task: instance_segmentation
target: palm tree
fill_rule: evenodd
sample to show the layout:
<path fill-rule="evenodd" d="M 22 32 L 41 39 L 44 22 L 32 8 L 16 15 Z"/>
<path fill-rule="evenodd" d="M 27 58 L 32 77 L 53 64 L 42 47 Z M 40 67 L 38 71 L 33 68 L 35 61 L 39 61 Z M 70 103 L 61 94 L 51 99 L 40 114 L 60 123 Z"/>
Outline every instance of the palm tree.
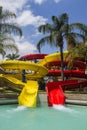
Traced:
<path fill-rule="evenodd" d="M 68 14 L 66 13 L 61 14 L 59 17 L 53 16 L 52 15 L 52 20 L 53 24 L 50 24 L 48 23 L 44 25 L 39 26 L 38 30 L 44 34 L 46 34 L 47 32 L 48 35 L 42 38 L 41 39 L 38 43 L 37 46 L 37 50 L 38 48 L 39 52 L 42 50 L 40 50 L 42 46 L 46 43 L 47 43 L 51 46 L 55 46 L 60 48 L 61 64 L 61 70 L 62 68 L 61 72 L 62 80 L 64 80 L 64 75 L 63 68 L 64 70 L 63 61 L 63 49 L 64 41 L 66 40 L 67 45 L 71 45 L 71 47 L 77 46 L 76 45 L 78 40 L 80 40 L 85 41 L 85 37 L 87 32 L 87 28 L 86 25 L 79 23 L 75 23 L 71 24 L 67 23 L 69 22 Z"/>
<path fill-rule="evenodd" d="M 15 43 L 15 41 L 12 36 L 11 34 L 16 34 L 20 36 L 22 36 L 22 31 L 18 25 L 12 22 L 11 21 L 10 23 L 11 19 L 16 18 L 16 15 L 13 13 L 6 10 L 7 11 L 3 11 L 3 9 L 4 8 L 0 7 L 0 54 L 2 54 L 4 56 L 6 54 L 6 50 L 10 50 L 10 48 L 13 52 L 15 49 L 15 52 L 18 52 L 18 48 L 17 47 L 14 43 Z"/>
<path fill-rule="evenodd" d="M 4 8 L 0 7 L 0 33 L 5 33 L 3 32 L 7 33 L 6 32 L 10 34 L 12 33 L 17 34 L 21 36 L 22 36 L 22 31 L 19 26 L 15 23 L 10 22 L 11 18 L 16 18 L 16 15 L 14 13 L 7 11 L 9 10 L 3 11 L 3 9 Z M 10 20 L 9 21 L 9 19 L 10 19 Z"/>
<path fill-rule="evenodd" d="M 10 60 L 14 60 L 18 59 L 20 55 L 17 54 L 17 53 L 14 53 L 6 55 L 7 59 Z"/>
<path fill-rule="evenodd" d="M 72 69 L 73 67 L 73 63 L 77 60 L 84 61 L 82 62 L 87 62 L 86 59 L 87 61 L 87 45 L 83 43 L 79 43 L 81 44 L 77 44 L 79 45 L 73 48 L 70 49 L 72 50 L 69 50 L 68 54 L 66 56 L 66 60 L 68 60 L 69 61 L 68 65 L 69 69 Z"/>
<path fill-rule="evenodd" d="M 18 51 L 18 47 L 17 47 L 13 38 L 3 35 L 1 36 L 0 34 L 0 54 L 2 54 L 3 58 L 6 54 L 6 51 L 10 51 L 9 50 L 15 53 L 18 53 L 19 49 Z"/>

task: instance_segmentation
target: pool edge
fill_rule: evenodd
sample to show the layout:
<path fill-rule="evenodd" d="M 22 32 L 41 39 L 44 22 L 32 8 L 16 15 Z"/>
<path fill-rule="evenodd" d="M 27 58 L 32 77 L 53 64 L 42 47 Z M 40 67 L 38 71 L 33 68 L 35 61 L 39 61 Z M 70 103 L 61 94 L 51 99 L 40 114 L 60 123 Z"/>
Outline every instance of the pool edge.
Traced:
<path fill-rule="evenodd" d="M 85 100 L 71 99 L 66 98 L 65 103 L 66 104 L 76 105 L 87 106 L 87 101 Z M 37 98 L 37 104 L 42 104 L 40 105 L 44 104 L 47 104 L 47 97 L 46 92 L 39 92 Z M 0 99 L 0 105 L 7 105 L 14 104 L 18 104 L 18 102 L 17 98 L 13 99 Z"/>

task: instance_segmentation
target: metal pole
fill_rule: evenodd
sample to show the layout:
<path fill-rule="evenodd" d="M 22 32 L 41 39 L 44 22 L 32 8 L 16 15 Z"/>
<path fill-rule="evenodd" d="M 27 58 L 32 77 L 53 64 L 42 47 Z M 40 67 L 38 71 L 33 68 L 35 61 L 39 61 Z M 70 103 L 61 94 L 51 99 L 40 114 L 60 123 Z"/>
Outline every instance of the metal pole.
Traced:
<path fill-rule="evenodd" d="M 22 73 L 22 82 L 26 82 L 25 70 L 23 68 Z M 26 61 L 26 59 L 24 58 L 21 60 Z"/>

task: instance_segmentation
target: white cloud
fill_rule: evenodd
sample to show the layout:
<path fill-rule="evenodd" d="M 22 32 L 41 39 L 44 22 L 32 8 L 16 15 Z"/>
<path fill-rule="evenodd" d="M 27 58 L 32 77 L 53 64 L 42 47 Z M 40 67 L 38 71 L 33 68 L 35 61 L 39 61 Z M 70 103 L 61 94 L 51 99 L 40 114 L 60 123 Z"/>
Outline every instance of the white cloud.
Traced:
<path fill-rule="evenodd" d="M 58 3 L 62 0 L 53 0 L 57 3 Z"/>
<path fill-rule="evenodd" d="M 33 2 L 38 4 L 41 4 L 47 0 L 0 0 L 0 6 L 3 6 L 4 9 L 7 9 L 14 12 L 17 12 L 17 10 L 21 9 L 20 10 L 23 9 L 24 5 L 25 7 L 29 6 L 30 7 L 30 2 Z M 29 3 L 26 5 L 26 3 Z M 25 6 L 26 5 L 26 6 Z"/>
<path fill-rule="evenodd" d="M 48 20 L 46 19 L 42 16 L 37 16 L 39 15 L 35 16 L 30 9 L 23 11 L 25 10 L 21 10 L 25 7 L 25 8 L 29 8 L 30 6 L 30 2 L 34 2 L 40 4 L 46 0 L 0 0 L 0 6 L 3 6 L 4 9 L 9 9 L 7 10 L 15 12 L 18 16 L 17 17 L 17 21 L 16 21 L 18 24 L 23 26 L 32 25 L 37 27 L 38 26 L 41 24 L 43 24 Z M 28 4 L 25 6 L 25 5 L 27 2 Z"/>
<path fill-rule="evenodd" d="M 16 40 L 16 44 L 19 50 L 19 55 L 22 56 L 28 54 L 38 53 L 36 46 L 32 43 L 24 39 L 26 38 L 22 37 L 21 41 L 18 36 L 14 36 L 14 37 Z M 3 59 L 2 55 L 0 55 L 0 61 L 5 60 L 6 58 L 6 57 Z M 7 54 L 12 53 L 12 51 L 7 51 Z"/>
<path fill-rule="evenodd" d="M 35 45 L 28 42 L 29 41 L 25 41 L 22 43 L 17 43 L 19 50 L 19 54 L 22 56 L 27 54 L 34 53 L 37 51 L 36 46 L 33 46 Z"/>
<path fill-rule="evenodd" d="M 32 53 L 36 53 L 37 52 L 37 48 L 36 47 L 32 42 L 32 41 L 27 40 L 26 37 L 23 36 L 21 39 L 17 36 L 14 36 L 15 42 L 19 50 L 19 55 L 21 56 Z"/>
<path fill-rule="evenodd" d="M 24 26 L 25 27 L 29 25 L 33 25 L 31 26 L 36 27 L 38 26 L 46 23 L 47 19 L 42 16 L 36 15 L 38 16 L 34 15 L 34 13 L 30 10 L 29 6 L 30 8 L 30 2 L 35 2 L 33 3 L 41 4 L 45 1 L 47 0 L 0 0 L 0 6 L 3 6 L 4 9 L 7 9 L 12 12 L 12 11 L 16 13 L 17 15 L 17 21 L 16 21 L 20 26 Z M 16 42 L 19 49 L 19 54 L 22 55 L 23 55 L 31 53 L 37 52 L 36 46 L 30 42 L 26 40 L 25 39 L 27 38 L 23 38 L 21 41 L 17 40 Z M 29 10 L 24 10 L 24 9 L 28 9 Z M 36 34 L 32 34 L 30 35 L 34 35 Z M 2 59 L 1 55 L 0 58 L 1 59 Z"/>
<path fill-rule="evenodd" d="M 35 3 L 40 4 L 41 4 L 47 0 L 35 0 Z"/>
<path fill-rule="evenodd" d="M 7 9 L 14 12 L 17 12 L 18 9 L 22 9 L 25 4 L 26 4 L 28 0 L 0 0 L 0 6 L 3 6 L 4 9 Z"/>
<path fill-rule="evenodd" d="M 32 54 L 37 53 L 36 45 L 35 47 L 34 44 L 29 43 L 28 41 L 25 41 L 21 43 L 19 42 L 16 43 L 19 49 L 19 55 L 22 56 L 26 55 L 27 54 Z M 2 55 L 0 55 L 0 61 L 1 61 L 5 60 L 6 58 L 3 59 Z M 11 53 L 13 52 L 7 52 L 7 54 Z"/>
<path fill-rule="evenodd" d="M 23 11 L 23 12 L 17 19 L 17 23 L 22 26 L 32 25 L 36 27 L 40 25 L 45 23 L 47 20 L 48 19 L 46 19 L 42 16 L 35 16 L 30 10 L 27 10 Z"/>

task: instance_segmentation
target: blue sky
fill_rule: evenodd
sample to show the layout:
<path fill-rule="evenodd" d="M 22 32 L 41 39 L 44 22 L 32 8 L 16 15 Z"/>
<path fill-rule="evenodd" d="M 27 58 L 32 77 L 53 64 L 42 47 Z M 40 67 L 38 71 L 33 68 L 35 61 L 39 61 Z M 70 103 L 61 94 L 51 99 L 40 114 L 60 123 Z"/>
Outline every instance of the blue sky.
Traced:
<path fill-rule="evenodd" d="M 19 51 L 20 55 L 24 55 L 32 53 L 38 53 L 36 46 L 38 42 L 41 38 L 42 37 L 44 37 L 44 35 L 40 34 L 37 29 L 39 25 L 41 25 L 47 23 L 51 23 L 51 16 L 53 15 L 58 16 L 63 13 L 67 13 L 69 16 L 69 21 L 70 23 L 77 22 L 81 22 L 87 24 L 87 13 L 86 15 L 87 9 L 87 0 L 0 0 L 0 6 L 3 6 L 4 9 L 7 9 L 13 12 L 17 15 L 16 21 L 20 26 L 21 27 L 23 32 L 23 36 L 21 39 L 17 37 L 15 37 L 16 39 L 16 43 L 19 49 Z M 46 53 L 48 54 L 53 53 L 59 50 L 58 48 L 52 48 L 45 44 L 45 45 L 41 50 L 42 53 Z M 64 45 L 64 50 L 66 49 Z"/>

